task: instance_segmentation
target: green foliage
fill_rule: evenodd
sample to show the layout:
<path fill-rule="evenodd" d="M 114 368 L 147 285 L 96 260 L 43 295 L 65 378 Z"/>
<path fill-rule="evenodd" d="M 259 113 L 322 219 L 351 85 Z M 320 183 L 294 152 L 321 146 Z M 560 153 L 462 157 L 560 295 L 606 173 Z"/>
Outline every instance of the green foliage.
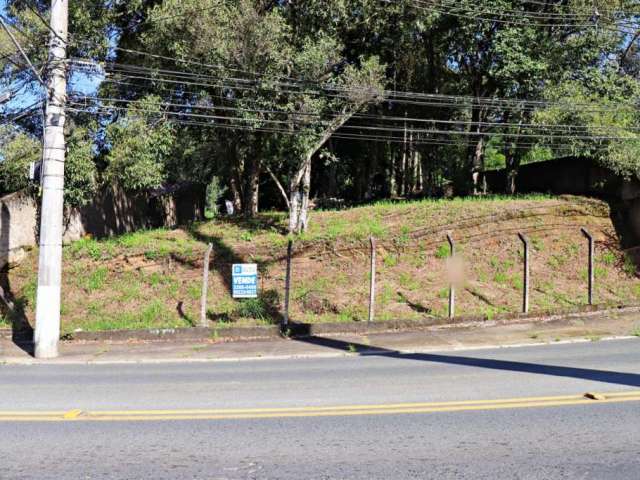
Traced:
<path fill-rule="evenodd" d="M 276 291 L 270 290 L 268 291 L 260 292 L 258 298 L 245 299 L 239 300 L 239 301 L 232 315 L 233 317 L 242 318 L 250 318 L 264 322 L 271 319 L 279 301 L 278 294 Z"/>
<path fill-rule="evenodd" d="M 93 150 L 93 142 L 88 130 L 84 128 L 76 128 L 67 138 L 68 153 L 65 160 L 65 204 L 73 206 L 79 206 L 84 204 L 93 196 L 97 189 L 97 174 Z M 0 131 L 0 143 L 3 147 L 0 151 L 0 190 L 8 193 L 17 191 L 26 188 L 30 183 L 28 179 L 30 164 L 41 161 L 42 157 L 41 141 L 23 132 L 6 128 Z"/>
<path fill-rule="evenodd" d="M 616 263 L 617 259 L 616 255 L 615 255 L 612 251 L 608 250 L 604 252 L 601 254 L 600 259 L 605 265 L 610 266 L 614 265 Z"/>
<path fill-rule="evenodd" d="M 439 245 L 435 253 L 436 258 L 441 259 L 449 258 L 451 250 L 450 247 L 448 243 L 441 243 L 443 244 Z"/>
<path fill-rule="evenodd" d="M 141 329 L 169 327 L 185 327 L 190 326 L 186 320 L 178 318 L 177 314 L 170 309 L 159 300 L 155 299 L 146 304 L 141 305 L 130 311 L 124 310 L 114 314 L 106 309 L 104 305 L 94 302 L 88 305 L 87 314 L 87 320 L 83 324 L 84 329 L 88 331 L 97 331 L 131 329 Z"/>
<path fill-rule="evenodd" d="M 398 265 L 398 256 L 393 254 L 385 254 L 383 257 L 383 263 L 385 267 L 390 267 L 388 268 L 394 267 Z"/>
<path fill-rule="evenodd" d="M 627 275 L 631 276 L 635 276 L 637 272 L 637 267 L 636 263 L 631 255 L 625 254 L 624 258 L 623 269 Z"/>
<path fill-rule="evenodd" d="M 601 163 L 615 172 L 627 178 L 640 175 L 639 137 L 637 133 L 640 122 L 640 118 L 635 104 L 640 98 L 640 84 L 633 78 L 622 75 L 612 66 L 604 69 L 590 68 L 584 70 L 584 77 L 567 79 L 556 85 L 548 88 L 545 93 L 549 99 L 559 103 L 559 105 L 538 110 L 534 117 L 536 122 L 547 124 L 576 124 L 585 126 L 586 131 L 564 139 L 565 145 L 569 144 L 576 155 L 595 156 Z M 599 143 L 585 138 L 585 134 L 603 138 Z M 608 137 L 621 137 L 617 140 L 606 141 Z"/>
<path fill-rule="evenodd" d="M 214 176 L 210 182 L 207 186 L 206 191 L 206 214 L 208 218 L 212 218 L 218 215 L 218 203 L 225 193 L 227 189 L 222 184 L 219 177 Z"/>
<path fill-rule="evenodd" d="M 69 56 L 104 61 L 116 41 L 118 65 L 128 65 L 123 83 L 102 82 L 98 97 L 122 99 L 113 105 L 100 101 L 116 113 L 101 116 L 99 129 L 92 128 L 93 114 L 69 112 L 71 130 L 66 191 L 70 205 L 85 203 L 98 182 L 117 183 L 132 191 L 159 187 L 165 183 L 188 180 L 204 183 L 215 174 L 220 191 L 228 186 L 237 201 L 247 203 L 248 193 L 256 177 L 270 206 L 285 206 L 280 190 L 265 186 L 267 166 L 288 197 L 297 190 L 306 198 L 310 190 L 303 174 L 313 166 L 313 194 L 358 202 L 386 196 L 439 195 L 452 189 L 456 193 L 467 190 L 473 158 L 487 169 L 507 166 L 515 172 L 520 164 L 569 155 L 591 156 L 626 178 L 640 175 L 640 124 L 638 111 L 640 56 L 631 36 L 612 27 L 612 19 L 634 32 L 638 24 L 637 13 L 618 0 L 547 2 L 500 0 L 446 2 L 438 8 L 423 8 L 408 0 L 322 0 L 265 2 L 260 0 L 133 0 L 125 1 L 79 0 L 70 3 L 70 31 L 82 42 L 71 42 Z M 11 160 L 0 165 L 0 187 L 8 192 L 24 187 L 27 157 L 38 159 L 38 125 L 25 121 L 23 137 L 2 144 L 2 156 Z M 5 12 L 16 26 L 16 33 L 34 61 L 46 62 L 46 45 L 32 40 L 48 36 L 47 28 L 23 0 L 9 0 Z M 373 137 L 393 132 L 398 139 L 406 126 L 421 138 L 410 146 L 423 169 L 421 179 L 402 159 L 406 142 L 377 142 L 344 137 L 357 126 L 380 128 L 384 130 L 362 130 Z M 384 89 L 466 97 L 449 108 L 428 109 L 416 99 L 394 95 L 381 105 Z M 415 132 L 430 117 L 458 133 L 437 135 L 445 144 L 428 144 L 430 136 Z M 0 60 L 3 81 L 28 80 L 31 74 L 12 65 L 9 58 Z M 385 122 L 365 125 L 358 113 L 386 117 Z M 13 52 L 10 40 L 0 32 L 0 52 Z M 37 1 L 32 6 L 46 18 L 50 2 Z M 543 17 L 558 20 L 551 29 L 539 25 Z M 593 28 L 592 17 L 596 6 L 600 14 L 599 28 Z M 472 136 L 460 135 L 460 126 L 477 131 Z M 479 99 L 506 99 L 485 107 Z M 523 99 L 549 100 L 531 105 L 522 104 Z M 340 141 L 330 142 L 337 132 L 342 133 Z M 403 117 L 421 119 L 404 124 Z M 559 18 L 573 18 L 575 22 L 559 22 Z M 375 222 L 368 231 L 378 234 Z M 208 214 L 215 214 L 210 200 Z"/>
<path fill-rule="evenodd" d="M 514 276 L 511 281 L 513 288 L 517 290 L 522 290 L 524 286 L 524 282 L 521 276 Z"/>
<path fill-rule="evenodd" d="M 90 237 L 86 237 L 76 241 L 71 244 L 68 248 L 69 252 L 76 258 L 80 258 L 85 255 L 86 255 L 95 260 L 99 260 L 103 257 L 103 252 L 102 245 L 96 240 Z"/>
<path fill-rule="evenodd" d="M 113 181 L 118 183 L 124 188 L 131 191 L 142 190 L 159 187 L 166 179 L 166 165 L 169 160 L 175 140 L 175 130 L 165 117 L 162 111 L 159 98 L 151 96 L 130 105 L 125 116 L 107 127 L 106 138 L 111 147 L 106 157 L 107 166 L 104 173 L 106 181 Z"/>
<path fill-rule="evenodd" d="M 410 273 L 406 272 L 401 272 L 398 279 L 400 286 L 409 290 L 414 291 L 420 289 L 420 283 L 415 277 L 415 276 Z"/>
<path fill-rule="evenodd" d="M 106 281 L 109 274 L 107 267 L 101 266 L 96 269 L 88 274 L 85 278 L 83 282 L 83 286 L 85 290 L 89 293 L 99 290 L 104 286 Z"/>
<path fill-rule="evenodd" d="M 258 320 L 266 320 L 268 316 L 266 305 L 261 301 L 258 297 L 257 299 L 249 299 L 241 300 L 238 306 L 235 311 L 235 314 L 240 317 L 246 318 L 250 318 Z"/>
<path fill-rule="evenodd" d="M 73 130 L 67 141 L 68 143 L 68 152 L 65 162 L 65 201 L 68 205 L 75 206 L 81 206 L 85 204 L 93 197 L 96 192 L 98 187 L 97 172 L 93 150 L 93 140 L 88 130 L 84 128 L 78 128 Z"/>
<path fill-rule="evenodd" d="M 0 189 L 4 192 L 10 193 L 23 189 L 29 184 L 28 176 L 30 163 L 40 161 L 42 153 L 40 141 L 22 132 L 9 128 L 0 129 Z"/>
<path fill-rule="evenodd" d="M 497 283 L 503 284 L 507 282 L 508 278 L 507 274 L 501 271 L 499 271 L 494 274 L 494 281 Z"/>

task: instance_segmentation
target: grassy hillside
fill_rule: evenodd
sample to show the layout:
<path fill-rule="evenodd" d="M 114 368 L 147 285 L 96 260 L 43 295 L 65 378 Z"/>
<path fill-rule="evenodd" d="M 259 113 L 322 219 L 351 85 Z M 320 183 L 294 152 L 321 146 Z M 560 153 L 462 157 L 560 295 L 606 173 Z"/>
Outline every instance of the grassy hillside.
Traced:
<path fill-rule="evenodd" d="M 490 318 L 501 312 L 517 312 L 520 307 L 522 248 L 516 232 L 525 232 L 533 242 L 531 310 L 567 309 L 586 303 L 587 245 L 578 228 L 587 227 L 596 235 L 596 303 L 617 304 L 636 301 L 640 295 L 634 264 L 619 248 L 619 241 L 609 216 L 609 208 L 604 202 L 576 197 L 525 196 L 517 199 L 500 197 L 396 203 L 386 202 L 348 210 L 313 212 L 309 232 L 297 239 L 293 264 L 292 319 L 306 322 L 366 320 L 368 295 L 369 235 L 378 238 L 378 266 L 377 319 L 411 319 L 447 315 L 447 247 L 444 234 L 451 229 L 464 263 L 465 280 L 457 296 L 458 315 L 480 314 Z M 216 220 L 192 225 L 184 229 L 143 231 L 101 241 L 86 238 L 64 248 L 63 299 L 63 331 L 159 327 L 187 327 L 195 324 L 198 318 L 203 256 L 208 241 L 214 244 L 208 309 L 211 321 L 220 325 L 267 323 L 277 321 L 283 296 L 286 245 L 285 216 L 281 213 L 264 213 L 256 221 Z M 36 280 L 37 252 L 33 251 L 26 262 L 8 273 L 8 289 L 28 320 L 32 322 Z M 239 262 L 258 262 L 262 295 L 258 301 L 234 301 L 229 294 L 230 265 Z M 22 312 L 7 313 L 5 323 Z"/>

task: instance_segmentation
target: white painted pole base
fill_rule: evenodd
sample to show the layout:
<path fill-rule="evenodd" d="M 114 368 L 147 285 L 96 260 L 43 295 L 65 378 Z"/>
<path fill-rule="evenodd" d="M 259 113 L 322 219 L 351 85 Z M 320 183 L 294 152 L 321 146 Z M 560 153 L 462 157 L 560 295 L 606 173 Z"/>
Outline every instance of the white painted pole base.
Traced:
<path fill-rule="evenodd" d="M 36 326 L 34 334 L 35 357 L 41 359 L 54 358 L 58 356 L 58 341 L 60 334 L 60 287 L 50 286 L 39 286 L 37 294 L 37 305 Z"/>

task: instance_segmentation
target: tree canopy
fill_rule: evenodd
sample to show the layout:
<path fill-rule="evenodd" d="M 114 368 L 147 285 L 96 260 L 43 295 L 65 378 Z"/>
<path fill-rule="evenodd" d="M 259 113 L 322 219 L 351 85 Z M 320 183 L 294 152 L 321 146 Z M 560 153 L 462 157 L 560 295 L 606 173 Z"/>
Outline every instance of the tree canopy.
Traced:
<path fill-rule="evenodd" d="M 520 163 L 568 155 L 594 158 L 626 178 L 640 175 L 639 139 L 640 8 L 625 0 L 484 0 L 309 0 L 305 1 L 239 0 L 78 0 L 71 2 L 69 68 L 70 158 L 74 158 L 68 179 L 72 202 L 81 202 L 102 183 L 117 183 L 127 190 L 142 190 L 177 181 L 221 184 L 238 211 L 250 217 L 261 207 L 290 209 L 290 231 L 305 230 L 311 198 L 358 202 L 380 197 L 438 195 L 450 188 L 459 193 L 484 192 L 483 173 L 488 167 L 505 166 L 509 172 L 506 190 L 514 193 Z M 18 130 L 2 137 L 0 181 L 5 192 L 22 187 L 20 162 L 32 161 L 42 127 L 37 115 L 24 115 L 27 106 L 10 101 L 2 116 Z M 38 69 L 46 67 L 47 1 L 10 0 L 6 17 Z M 0 63 L 3 87 L 37 100 L 39 87 L 6 35 L 0 35 Z M 15 151 L 25 152 L 17 161 Z"/>

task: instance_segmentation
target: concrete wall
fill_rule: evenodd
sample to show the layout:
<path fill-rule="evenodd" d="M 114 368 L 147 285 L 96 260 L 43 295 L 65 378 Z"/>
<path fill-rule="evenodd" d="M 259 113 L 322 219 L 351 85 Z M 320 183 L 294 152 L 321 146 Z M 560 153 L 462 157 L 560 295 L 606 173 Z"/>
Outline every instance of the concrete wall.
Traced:
<path fill-rule="evenodd" d="M 640 182 L 637 178 L 628 180 L 616 175 L 611 171 L 601 166 L 594 160 L 586 158 L 568 157 L 521 166 L 516 181 L 517 193 L 529 193 L 534 192 L 560 194 L 587 195 L 606 199 L 610 203 L 612 220 L 616 228 L 622 247 L 626 249 L 639 249 L 638 259 L 640 262 Z M 506 170 L 486 171 L 487 186 L 491 192 L 504 192 L 506 183 Z"/>
<path fill-rule="evenodd" d="M 20 191 L 0 198 L 0 268 L 3 267 L 8 263 L 12 264 L 20 262 L 26 255 L 25 248 L 31 247 L 36 244 L 37 220 L 37 212 L 36 205 L 32 197 L 24 191 Z"/>
<path fill-rule="evenodd" d="M 65 216 L 64 242 L 78 240 L 87 234 L 99 238 L 147 228 L 172 227 L 203 218 L 204 206 L 204 190 L 201 186 L 183 185 L 156 191 L 132 195 L 115 188 L 104 189 L 86 206 L 68 211 Z M 37 245 L 38 217 L 38 202 L 24 190 L 0 198 L 0 268 L 20 262 L 26 255 L 26 250 Z"/>
<path fill-rule="evenodd" d="M 603 196 L 619 197 L 623 184 L 623 180 L 607 169 L 601 166 L 591 159 L 574 157 L 568 157 L 533 163 L 521 166 L 516 181 L 516 190 L 520 193 L 538 192 L 543 193 Z M 486 171 L 487 186 L 491 192 L 504 192 L 506 183 L 506 170 Z"/>

